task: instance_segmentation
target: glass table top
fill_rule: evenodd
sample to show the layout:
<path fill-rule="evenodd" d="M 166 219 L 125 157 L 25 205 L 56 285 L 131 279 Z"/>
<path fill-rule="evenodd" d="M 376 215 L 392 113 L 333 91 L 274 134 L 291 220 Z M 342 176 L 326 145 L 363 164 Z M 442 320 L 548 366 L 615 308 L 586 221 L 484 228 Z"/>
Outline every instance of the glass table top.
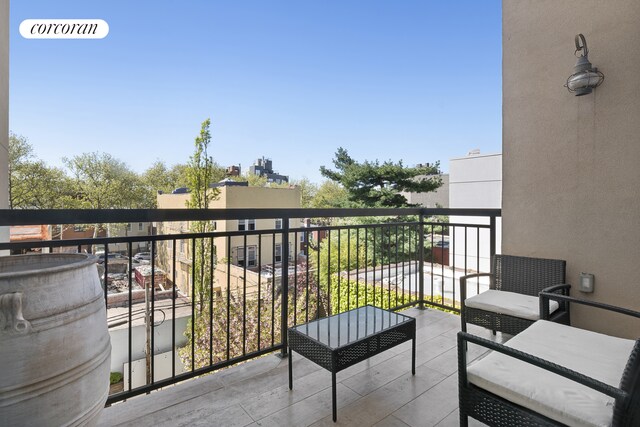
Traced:
<path fill-rule="evenodd" d="M 335 315 L 290 328 L 323 344 L 335 349 L 380 333 L 414 319 L 410 317 L 371 306 L 365 306 Z"/>

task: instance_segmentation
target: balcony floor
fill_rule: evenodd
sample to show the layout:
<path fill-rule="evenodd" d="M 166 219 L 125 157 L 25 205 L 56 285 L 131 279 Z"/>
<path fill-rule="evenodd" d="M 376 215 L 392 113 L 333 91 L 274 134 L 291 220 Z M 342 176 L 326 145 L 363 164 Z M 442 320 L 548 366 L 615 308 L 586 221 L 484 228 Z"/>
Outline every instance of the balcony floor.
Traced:
<path fill-rule="evenodd" d="M 98 426 L 132 425 L 139 426 L 326 426 L 341 425 L 374 426 L 458 426 L 457 359 L 456 334 L 460 329 L 460 317 L 432 309 L 422 311 L 413 308 L 402 312 L 417 318 L 416 376 L 411 375 L 411 343 L 407 342 L 342 371 L 337 376 L 338 422 L 333 424 L 331 414 L 331 374 L 294 352 L 293 359 L 294 390 L 288 390 L 288 360 L 271 355 L 200 378 L 188 381 L 114 405 L 104 410 Z M 469 331 L 485 337 L 491 337 L 491 332 L 470 326 Z M 469 345 L 469 360 L 481 355 L 480 348 Z M 470 419 L 470 426 L 484 425 Z"/>

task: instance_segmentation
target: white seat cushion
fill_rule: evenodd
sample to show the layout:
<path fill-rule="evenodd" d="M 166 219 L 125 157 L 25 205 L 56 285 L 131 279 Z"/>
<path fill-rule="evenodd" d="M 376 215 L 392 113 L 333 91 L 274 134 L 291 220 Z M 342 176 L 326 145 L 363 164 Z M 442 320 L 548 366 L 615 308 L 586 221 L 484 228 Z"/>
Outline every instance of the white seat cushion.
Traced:
<path fill-rule="evenodd" d="M 585 386 L 527 363 L 496 352 L 491 352 L 486 357 L 471 364 L 468 368 L 468 378 L 469 382 L 500 397 L 570 426 L 609 426 L 612 421 L 614 399 Z M 634 341 L 605 335 L 551 322 L 540 320 L 510 340 L 505 345 L 525 352 L 576 371 L 618 388 L 626 364 L 634 345 Z"/>
<path fill-rule="evenodd" d="M 469 307 L 501 314 L 517 317 L 534 321 L 539 319 L 539 298 L 536 296 L 532 296 L 511 292 L 494 290 L 490 289 L 465 300 L 465 305 Z M 550 314 L 559 308 L 558 302 L 554 301 L 550 301 Z"/>

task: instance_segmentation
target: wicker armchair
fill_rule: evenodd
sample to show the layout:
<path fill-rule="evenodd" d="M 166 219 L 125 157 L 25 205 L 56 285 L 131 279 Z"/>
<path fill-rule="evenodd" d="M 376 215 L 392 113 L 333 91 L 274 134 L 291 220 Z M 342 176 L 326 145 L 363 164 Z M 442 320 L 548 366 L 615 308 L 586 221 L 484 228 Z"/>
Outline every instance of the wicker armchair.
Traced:
<path fill-rule="evenodd" d="M 461 277 L 461 311 L 462 331 L 466 332 L 466 323 L 475 324 L 493 330 L 515 335 L 528 327 L 539 318 L 538 294 L 547 288 L 553 287 L 553 292 L 568 296 L 570 285 L 565 284 L 565 275 L 566 261 L 505 255 L 495 255 L 492 259 L 492 273 L 471 274 Z M 546 312 L 549 320 L 566 324 L 570 323 L 569 304 L 563 301 L 550 303 L 547 300 L 548 306 Z M 467 298 L 467 282 L 470 278 L 490 276 L 490 287 L 489 291 Z"/>
<path fill-rule="evenodd" d="M 577 425 L 609 425 L 615 427 L 640 426 L 640 341 L 613 337 L 560 324 L 541 320 L 504 344 L 502 344 L 463 332 L 458 333 L 459 411 L 461 427 L 468 426 L 468 416 L 491 426 L 554 426 Z M 583 304 L 640 318 L 639 312 L 556 294 L 543 292 L 540 299 Z M 469 342 L 492 350 L 488 355 L 467 365 L 466 351 Z"/>

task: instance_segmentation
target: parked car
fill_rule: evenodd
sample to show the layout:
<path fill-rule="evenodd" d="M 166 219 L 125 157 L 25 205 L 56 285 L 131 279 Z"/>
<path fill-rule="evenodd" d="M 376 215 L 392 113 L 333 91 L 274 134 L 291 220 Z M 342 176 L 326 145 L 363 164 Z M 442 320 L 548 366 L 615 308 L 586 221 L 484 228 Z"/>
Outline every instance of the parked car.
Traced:
<path fill-rule="evenodd" d="M 138 261 L 149 261 L 151 260 L 151 256 L 150 252 L 140 252 L 136 254 L 135 254 L 133 258 Z"/>

